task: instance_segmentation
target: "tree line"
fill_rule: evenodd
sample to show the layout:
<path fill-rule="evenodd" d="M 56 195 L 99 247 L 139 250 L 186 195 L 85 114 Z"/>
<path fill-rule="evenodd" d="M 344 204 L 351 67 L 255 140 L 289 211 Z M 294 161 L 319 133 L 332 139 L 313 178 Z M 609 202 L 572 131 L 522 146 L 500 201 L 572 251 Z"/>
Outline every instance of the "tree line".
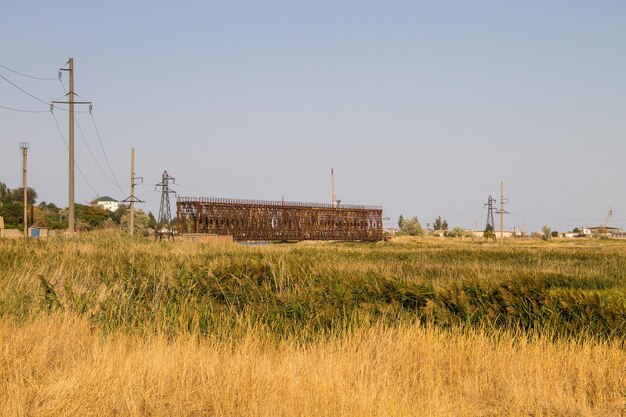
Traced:
<path fill-rule="evenodd" d="M 116 211 L 110 211 L 98 206 L 75 204 L 75 220 L 76 228 L 82 230 L 90 230 L 106 228 L 128 228 L 129 220 L 128 206 L 120 205 Z M 46 228 L 53 230 L 68 229 L 68 209 L 59 207 L 52 203 L 41 202 L 37 203 L 38 193 L 32 188 L 27 187 L 27 201 L 28 207 L 27 224 L 30 226 Z M 5 228 L 23 229 L 24 224 L 23 201 L 23 187 L 11 189 L 4 183 L 0 181 L 0 217 L 4 218 Z M 150 212 L 146 213 L 141 210 L 135 210 L 134 221 L 134 227 L 136 235 L 147 235 L 150 229 L 156 229 L 157 223 L 154 215 Z"/>
<path fill-rule="evenodd" d="M 421 236 L 425 234 L 425 232 L 419 220 L 416 216 L 406 219 L 401 213 L 398 222 L 399 233 L 404 235 L 415 236 Z M 443 232 L 444 236 L 449 237 L 460 237 L 468 235 L 466 231 L 458 227 L 454 227 L 450 231 L 448 222 L 439 215 L 433 222 L 432 225 L 428 222 L 427 225 L 428 229 L 432 226 L 432 232 Z"/>

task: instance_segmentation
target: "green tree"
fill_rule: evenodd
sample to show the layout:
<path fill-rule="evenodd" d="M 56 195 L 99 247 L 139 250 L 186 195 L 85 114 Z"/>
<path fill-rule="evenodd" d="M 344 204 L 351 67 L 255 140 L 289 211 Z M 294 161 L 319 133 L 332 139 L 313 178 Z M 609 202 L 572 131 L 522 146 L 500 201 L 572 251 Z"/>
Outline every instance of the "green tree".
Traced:
<path fill-rule="evenodd" d="M 148 214 L 149 221 L 148 226 L 148 227 L 154 230 L 156 229 L 157 223 L 155 218 L 152 212 L 150 211 Z"/>
<path fill-rule="evenodd" d="M 495 237 L 494 228 L 492 225 L 487 225 L 483 233 L 483 236 L 485 240 L 494 240 L 495 242 Z"/>
<path fill-rule="evenodd" d="M 45 227 L 52 229 L 65 229 L 68 227 L 67 222 L 67 218 L 63 221 L 61 212 L 62 210 L 52 203 L 42 202 L 33 208 L 34 214 L 34 226 Z"/>
<path fill-rule="evenodd" d="M 11 191 L 4 182 L 0 182 L 0 207 L 1 207 L 6 204 L 10 204 L 12 202 L 11 195 Z"/>
<path fill-rule="evenodd" d="M 149 214 L 147 214 L 141 210 L 136 210 L 134 213 L 133 225 L 134 235 L 139 236 L 148 236 L 149 232 L 151 219 Z M 129 226 L 130 215 L 127 211 L 121 218 L 120 224 L 123 229 L 127 230 Z M 154 216 L 151 217 L 154 218 Z"/>
<path fill-rule="evenodd" d="M 121 220 L 123 216 L 127 213 L 129 209 L 126 205 L 122 204 L 120 204 L 115 212 L 111 215 L 111 219 L 116 223 L 121 226 Z"/>
<path fill-rule="evenodd" d="M 77 224 L 77 228 L 83 228 L 89 230 L 95 229 L 101 227 L 111 216 L 110 212 L 101 207 L 76 204 L 75 208 Z"/>
<path fill-rule="evenodd" d="M 23 186 L 15 189 L 11 190 L 11 200 L 15 202 L 23 202 Z M 38 197 L 36 192 L 33 188 L 29 187 L 27 189 L 27 204 L 31 205 L 35 204 L 37 197 Z"/>
<path fill-rule="evenodd" d="M 39 208 L 51 211 L 58 213 L 60 209 L 53 203 L 47 203 L 44 201 L 38 204 L 38 206 Z"/>
<path fill-rule="evenodd" d="M 398 226 L 401 231 L 403 227 L 405 221 L 403 215 L 401 214 L 398 221 Z"/>
<path fill-rule="evenodd" d="M 402 233 L 407 235 L 414 236 L 420 236 L 424 234 L 423 230 L 419 221 L 417 217 L 415 216 L 408 220 L 404 220 L 401 230 Z"/>
<path fill-rule="evenodd" d="M 4 217 L 5 228 L 12 228 L 23 229 L 23 204 L 16 202 L 9 202 L 8 204 L 4 204 L 0 209 L 0 216 Z"/>
<path fill-rule="evenodd" d="M 447 221 L 442 219 L 441 216 L 438 216 L 435 220 L 433 224 L 433 230 L 437 231 L 438 230 L 448 230 L 448 225 Z"/>
<path fill-rule="evenodd" d="M 464 237 L 471 236 L 471 233 L 469 234 L 459 227 L 454 227 L 453 229 L 447 232 L 446 232 L 445 236 L 448 237 Z"/>
<path fill-rule="evenodd" d="M 551 228 L 547 225 L 542 226 L 543 240 L 547 240 L 551 238 L 552 236 L 551 232 Z"/>

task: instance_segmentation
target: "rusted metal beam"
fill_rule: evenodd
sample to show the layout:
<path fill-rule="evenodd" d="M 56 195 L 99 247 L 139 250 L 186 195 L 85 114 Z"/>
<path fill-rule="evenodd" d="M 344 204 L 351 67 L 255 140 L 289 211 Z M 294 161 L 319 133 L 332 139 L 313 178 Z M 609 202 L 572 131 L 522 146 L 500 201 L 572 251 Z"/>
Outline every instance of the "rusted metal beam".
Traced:
<path fill-rule="evenodd" d="M 330 204 L 274 201 L 179 197 L 177 203 L 178 233 L 199 233 L 223 235 L 232 235 L 235 240 L 242 241 L 295 240 L 379 241 L 383 238 L 382 206 L 342 205 L 334 207 Z"/>

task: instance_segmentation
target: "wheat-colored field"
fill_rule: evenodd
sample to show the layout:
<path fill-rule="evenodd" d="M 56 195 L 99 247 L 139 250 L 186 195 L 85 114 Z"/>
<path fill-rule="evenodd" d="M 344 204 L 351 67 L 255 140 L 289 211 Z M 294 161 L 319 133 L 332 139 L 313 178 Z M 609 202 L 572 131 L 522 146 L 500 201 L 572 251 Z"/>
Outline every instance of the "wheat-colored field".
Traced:
<path fill-rule="evenodd" d="M 0 416 L 168 415 L 263 416 L 423 416 L 520 416 L 626 416 L 625 282 L 626 245 L 619 242 L 584 241 L 572 243 L 515 242 L 503 248 L 472 241 L 402 239 L 379 245 L 355 244 L 275 245 L 255 247 L 132 240 L 111 232 L 70 240 L 30 241 L 0 241 Z"/>
<path fill-rule="evenodd" d="M 290 339 L 277 342 L 261 329 L 252 329 L 243 337 L 227 341 L 181 334 L 172 339 L 157 335 L 146 337 L 120 332 L 104 335 L 91 327 L 86 319 L 55 315 L 19 324 L 3 321 L 0 325 L 0 379 L 1 383 L 0 414 L 7 416 L 95 416 L 121 415 L 142 416 L 192 415 L 241 416 L 462 416 L 546 415 L 571 416 L 623 415 L 625 406 L 626 352 L 616 344 L 586 340 L 553 341 L 540 337 L 528 337 L 501 332 L 488 334 L 474 330 L 444 330 L 416 325 L 391 328 L 373 326 L 303 344 Z"/>

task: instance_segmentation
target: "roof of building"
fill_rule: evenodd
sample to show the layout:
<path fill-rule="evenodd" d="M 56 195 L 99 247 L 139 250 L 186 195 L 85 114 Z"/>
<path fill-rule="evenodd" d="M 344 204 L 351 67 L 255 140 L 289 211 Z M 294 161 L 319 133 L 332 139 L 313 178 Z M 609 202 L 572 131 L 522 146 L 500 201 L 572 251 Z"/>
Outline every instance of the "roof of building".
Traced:
<path fill-rule="evenodd" d="M 119 201 L 112 198 L 108 196 L 103 196 L 98 198 L 92 201 L 95 203 L 98 202 L 119 202 Z"/>
<path fill-rule="evenodd" d="M 602 226 L 594 226 L 592 227 L 587 227 L 587 229 L 594 230 L 604 228 L 602 229 L 611 230 L 619 230 L 623 229 L 618 227 Z"/>

